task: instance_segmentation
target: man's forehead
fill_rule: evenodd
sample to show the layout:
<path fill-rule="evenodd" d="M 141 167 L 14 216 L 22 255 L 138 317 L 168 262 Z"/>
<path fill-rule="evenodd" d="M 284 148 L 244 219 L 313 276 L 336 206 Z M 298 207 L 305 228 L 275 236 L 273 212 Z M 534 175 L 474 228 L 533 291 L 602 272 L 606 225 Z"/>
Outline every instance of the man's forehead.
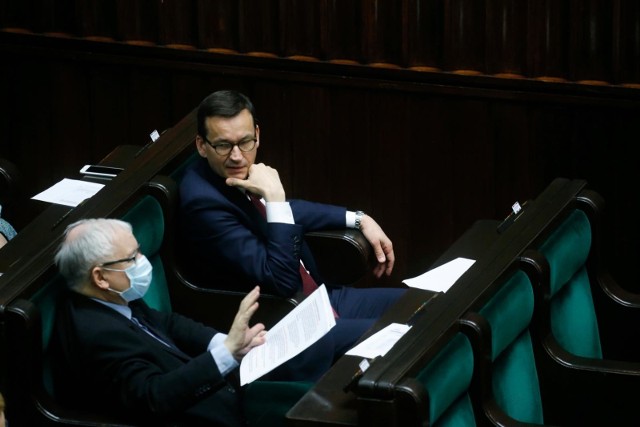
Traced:
<path fill-rule="evenodd" d="M 246 108 L 235 116 L 231 117 L 215 116 L 210 116 L 205 119 L 205 127 L 210 134 L 221 134 L 235 132 L 253 132 L 254 128 L 254 122 L 250 112 Z"/>

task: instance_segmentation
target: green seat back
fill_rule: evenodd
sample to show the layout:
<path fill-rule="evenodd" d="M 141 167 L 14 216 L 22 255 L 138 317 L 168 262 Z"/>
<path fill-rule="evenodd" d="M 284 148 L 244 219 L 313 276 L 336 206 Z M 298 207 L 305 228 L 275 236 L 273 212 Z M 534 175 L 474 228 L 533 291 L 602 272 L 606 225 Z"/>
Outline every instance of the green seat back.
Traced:
<path fill-rule="evenodd" d="M 578 356 L 601 359 L 602 351 L 598 327 L 589 278 L 586 268 L 586 264 L 591 246 L 591 229 L 589 221 L 585 213 L 580 210 L 574 210 L 540 247 L 540 252 L 547 258 L 550 268 L 551 314 L 551 326 L 553 334 L 558 343 L 569 352 Z"/>
<path fill-rule="evenodd" d="M 472 348 L 469 341 L 465 335 L 458 333 L 442 349 L 417 375 L 416 379 L 423 384 L 429 396 L 429 425 L 460 427 L 476 425 L 470 398 L 467 392 L 472 378 L 474 361 Z"/>
<path fill-rule="evenodd" d="M 494 396 L 497 403 L 507 415 L 519 421 L 539 424 L 543 424 L 543 411 L 538 378 L 531 339 L 528 328 L 532 318 L 534 305 L 533 289 L 527 275 L 518 269 L 480 311 L 490 324 L 492 339 L 492 384 Z"/>
<path fill-rule="evenodd" d="M 64 279 L 60 274 L 56 273 L 54 277 L 50 280 L 31 298 L 31 302 L 37 307 L 41 317 L 42 333 L 42 349 L 44 355 L 47 351 L 55 322 L 56 312 L 56 308 L 62 292 L 66 290 L 66 284 Z M 44 363 L 42 375 L 42 379 L 46 391 L 52 396 L 54 395 L 53 381 L 51 369 L 49 365 L 49 358 L 43 357 Z"/>
<path fill-rule="evenodd" d="M 200 158 L 198 151 L 194 149 L 193 153 L 187 157 L 187 159 L 180 164 L 176 169 L 171 172 L 169 176 L 177 183 L 179 184 L 186 169 L 188 167 Z"/>
<path fill-rule="evenodd" d="M 129 222 L 132 226 L 134 235 L 139 243 L 141 251 L 149 260 L 153 267 L 153 272 L 152 283 L 147 293 L 143 299 L 151 307 L 163 312 L 172 312 L 168 286 L 162 261 L 160 254 L 160 250 L 164 236 L 164 219 L 162 207 L 154 197 L 146 195 L 122 216 L 123 220 Z"/>

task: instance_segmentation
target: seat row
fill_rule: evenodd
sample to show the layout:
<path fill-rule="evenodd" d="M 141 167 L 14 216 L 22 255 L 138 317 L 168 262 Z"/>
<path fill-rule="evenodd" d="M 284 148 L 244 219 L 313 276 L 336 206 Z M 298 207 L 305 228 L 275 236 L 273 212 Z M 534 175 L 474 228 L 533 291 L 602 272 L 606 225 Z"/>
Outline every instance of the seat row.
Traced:
<path fill-rule="evenodd" d="M 640 359 L 634 341 L 640 328 L 640 307 L 637 296 L 629 293 L 615 283 L 601 259 L 600 249 L 603 201 L 598 194 L 586 188 L 586 182 L 557 179 L 513 221 L 507 229 L 496 222 L 494 241 L 479 254 L 476 262 L 447 293 L 436 298 L 415 325 L 384 358 L 375 361 L 356 386 L 359 425 L 376 426 L 436 425 L 440 426 L 513 425 L 637 425 L 640 415 L 635 402 L 635 391 L 640 383 Z"/>
<path fill-rule="evenodd" d="M 177 182 L 184 167 L 194 159 L 195 114 L 190 114 L 174 128 L 168 131 L 150 147 L 123 150 L 131 154 L 121 163 L 105 163 L 125 168 L 115 179 L 105 181 L 105 187 L 85 203 L 75 208 L 52 205 L 25 227 L 0 256 L 0 316 L 0 388 L 7 401 L 7 417 L 12 425 L 23 426 L 46 425 L 129 425 L 127 420 L 114 419 L 85 412 L 80 408 L 62 407 L 55 398 L 56 392 L 49 371 L 47 352 L 57 303 L 63 283 L 53 263 L 53 255 L 61 240 L 65 227 L 80 218 L 95 217 L 123 218 L 131 223 L 142 250 L 155 267 L 151 291 L 144 297 L 149 305 L 160 310 L 174 310 L 221 330 L 227 330 L 237 310 L 242 293 L 199 288 L 188 281 L 176 262 L 175 233 L 175 211 L 177 207 Z M 368 268 L 373 256 L 365 239 L 358 230 L 337 230 L 332 233 L 315 234 L 307 237 L 321 269 L 323 259 L 339 257 L 348 261 L 336 268 L 322 271 L 338 283 L 352 282 Z M 254 383 L 255 390 L 268 390 L 270 399 L 248 399 L 247 415 L 259 425 L 282 425 L 284 413 L 311 384 L 289 383 Z M 295 306 L 295 301 L 263 294 L 255 320 L 270 326 Z M 251 395 L 253 388 L 249 388 L 246 394 Z M 109 155 L 106 159 L 121 157 Z"/>

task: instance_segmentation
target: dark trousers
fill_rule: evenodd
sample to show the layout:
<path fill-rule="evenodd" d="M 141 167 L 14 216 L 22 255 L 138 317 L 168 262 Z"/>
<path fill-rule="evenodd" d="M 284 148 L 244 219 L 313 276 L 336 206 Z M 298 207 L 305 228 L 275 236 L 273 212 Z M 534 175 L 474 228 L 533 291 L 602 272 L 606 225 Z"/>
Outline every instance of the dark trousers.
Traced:
<path fill-rule="evenodd" d="M 330 290 L 329 296 L 332 305 L 339 315 L 335 326 L 324 336 L 310 347 L 268 374 L 264 379 L 278 381 L 317 381 L 331 366 L 334 362 L 353 346 L 360 338 L 388 308 L 394 304 L 405 292 L 405 288 L 354 288 L 343 287 Z"/>

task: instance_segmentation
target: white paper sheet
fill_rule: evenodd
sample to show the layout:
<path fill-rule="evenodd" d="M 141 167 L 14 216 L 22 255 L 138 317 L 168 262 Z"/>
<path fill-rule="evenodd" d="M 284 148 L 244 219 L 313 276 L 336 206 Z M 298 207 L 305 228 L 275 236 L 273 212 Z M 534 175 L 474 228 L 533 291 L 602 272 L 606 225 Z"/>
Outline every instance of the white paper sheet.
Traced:
<path fill-rule="evenodd" d="M 371 359 L 380 356 L 384 356 L 409 329 L 412 327 L 406 324 L 392 323 L 387 326 L 354 347 L 345 353 L 346 355 L 359 356 Z"/>
<path fill-rule="evenodd" d="M 31 198 L 33 199 L 58 204 L 75 207 L 83 201 L 95 195 L 100 189 L 104 187 L 104 184 L 95 183 L 86 181 L 65 178 L 48 189 Z"/>
<path fill-rule="evenodd" d="M 325 286 L 322 285 L 306 298 L 271 329 L 267 332 L 265 344 L 253 348 L 243 359 L 240 365 L 240 380 L 242 386 L 259 378 L 300 353 L 326 334 L 336 323 Z"/>
<path fill-rule="evenodd" d="M 459 257 L 451 261 L 433 269 L 428 271 L 421 275 L 413 278 L 402 280 L 408 286 L 438 292 L 446 292 L 475 262 L 475 260 Z"/>

